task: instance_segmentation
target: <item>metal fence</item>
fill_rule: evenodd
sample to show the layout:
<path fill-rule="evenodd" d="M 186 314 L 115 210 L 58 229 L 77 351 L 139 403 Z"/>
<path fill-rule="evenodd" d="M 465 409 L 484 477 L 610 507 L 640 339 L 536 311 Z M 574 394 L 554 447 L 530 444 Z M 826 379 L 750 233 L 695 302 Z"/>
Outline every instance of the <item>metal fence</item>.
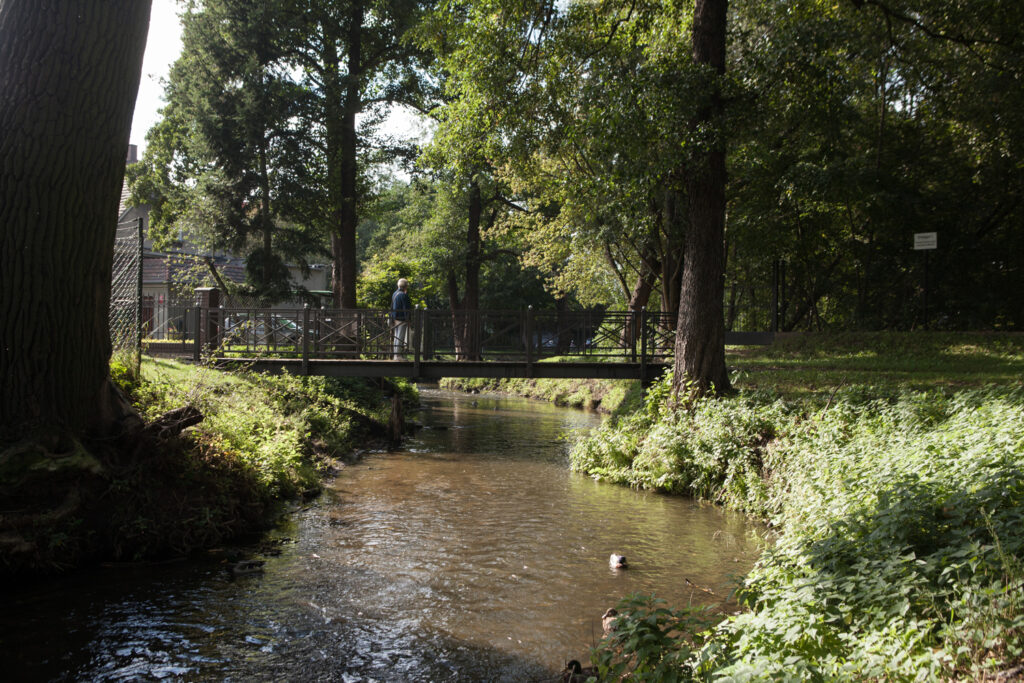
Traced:
<path fill-rule="evenodd" d="M 519 360 L 528 362 L 557 356 L 574 357 L 583 360 L 622 359 L 629 361 L 662 361 L 672 354 L 674 337 L 671 316 L 658 312 L 589 310 L 585 311 L 455 311 L 413 310 L 408 321 L 409 331 L 400 336 L 388 310 L 344 310 L 306 307 L 299 309 L 239 308 L 222 306 L 195 310 L 195 326 L 201 330 L 201 339 L 195 348 L 195 357 L 207 352 L 222 357 L 246 357 L 263 356 L 385 360 L 412 354 L 424 360 L 480 361 L 487 360 Z"/>
<path fill-rule="evenodd" d="M 143 321 L 142 302 L 143 230 L 142 218 L 117 224 L 114 244 L 112 282 L 109 315 L 109 329 L 112 346 L 115 351 L 128 351 L 134 353 L 137 362 L 140 354 Z"/>

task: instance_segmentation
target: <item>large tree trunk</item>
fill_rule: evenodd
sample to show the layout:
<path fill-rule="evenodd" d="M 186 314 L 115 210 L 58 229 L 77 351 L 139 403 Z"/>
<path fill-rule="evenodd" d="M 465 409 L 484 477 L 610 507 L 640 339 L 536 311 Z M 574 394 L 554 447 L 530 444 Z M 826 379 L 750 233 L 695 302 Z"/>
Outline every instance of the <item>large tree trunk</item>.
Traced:
<path fill-rule="evenodd" d="M 114 240 L 120 192 L 149 19 L 149 0 L 110 0 L 106 2 L 5 0 L 0 3 L 0 387 L 0 441 L 56 433 L 86 436 L 108 435 L 125 413 L 109 378 L 110 341 L 108 323 Z"/>
<path fill-rule="evenodd" d="M 360 82 L 361 66 L 361 43 L 364 9 L 361 2 L 357 1 L 350 6 L 346 35 L 347 51 L 346 75 L 341 75 L 341 63 L 337 48 L 339 37 L 336 27 L 328 19 L 323 22 L 325 77 L 325 119 L 331 230 L 332 270 L 332 288 L 335 308 L 355 309 L 357 304 L 356 291 L 357 271 L 356 256 L 356 232 L 358 220 L 358 140 L 355 117 L 362 107 Z"/>
<path fill-rule="evenodd" d="M 352 4 L 348 30 L 348 64 L 345 91 L 344 115 L 341 133 L 341 218 L 338 235 L 341 253 L 334 255 L 339 264 L 340 282 L 335 284 L 338 304 L 341 308 L 354 309 L 357 303 L 356 290 L 357 273 L 356 252 L 356 234 L 358 219 L 358 167 L 357 163 L 358 143 L 355 117 L 362 107 L 360 82 L 361 74 L 361 42 L 364 13 L 363 3 L 357 0 Z"/>
<path fill-rule="evenodd" d="M 690 220 L 685 239 L 685 254 L 675 350 L 674 391 L 678 397 L 682 391 L 688 399 L 714 392 L 720 394 L 730 390 L 724 355 L 724 321 L 723 317 L 725 192 L 726 176 L 724 134 L 719 80 L 725 69 L 727 0 L 696 0 L 692 36 L 694 61 L 699 68 L 704 68 L 710 87 L 711 96 L 692 125 L 694 130 L 710 130 L 713 134 L 706 147 L 686 168 L 689 215 Z"/>
<path fill-rule="evenodd" d="M 480 317 L 480 274 L 482 259 L 482 253 L 480 227 L 482 220 L 483 204 L 481 192 L 478 182 L 474 180 L 470 182 L 467 222 L 467 249 L 464 262 L 465 270 L 465 290 L 463 298 L 459 297 L 457 277 L 454 272 L 449 273 L 448 282 L 450 307 L 453 313 L 453 333 L 457 359 L 462 360 L 481 360 L 479 332 L 482 321 Z"/>
<path fill-rule="evenodd" d="M 481 257 L 481 234 L 480 230 L 482 218 L 483 204 L 480 187 L 478 181 L 474 180 L 470 182 L 467 233 L 467 249 L 465 261 L 466 278 L 464 303 L 467 310 L 479 310 Z"/>
<path fill-rule="evenodd" d="M 631 311 L 638 311 L 647 307 L 658 277 L 658 272 L 661 267 L 661 262 L 655 250 L 650 243 L 646 243 L 641 250 L 639 261 L 639 270 L 636 281 L 630 293 L 627 308 Z M 624 326 L 620 338 L 620 347 L 626 349 L 631 348 L 633 341 L 639 334 L 639 324 L 635 325 L 628 321 Z"/>
<path fill-rule="evenodd" d="M 685 245 L 685 231 L 682 225 L 679 193 L 673 189 L 668 189 L 665 193 L 662 209 L 662 224 L 665 237 L 660 261 L 661 265 L 662 301 L 662 311 L 671 314 L 671 332 L 675 330 L 679 312 Z"/>

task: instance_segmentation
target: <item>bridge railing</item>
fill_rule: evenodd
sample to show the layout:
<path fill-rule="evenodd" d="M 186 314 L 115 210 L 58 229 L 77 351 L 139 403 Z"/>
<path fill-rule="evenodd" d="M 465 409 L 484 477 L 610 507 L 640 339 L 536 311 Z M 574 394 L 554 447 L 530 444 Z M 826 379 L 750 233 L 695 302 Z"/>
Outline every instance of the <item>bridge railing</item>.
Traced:
<path fill-rule="evenodd" d="M 468 311 L 414 310 L 409 321 L 408 348 L 400 348 L 388 310 L 372 309 L 351 310 L 318 308 L 284 309 L 221 307 L 195 309 L 196 357 L 204 353 L 226 358 L 264 356 L 303 358 L 354 358 L 385 361 L 398 355 L 417 360 L 455 360 L 462 361 L 515 360 L 532 361 L 558 356 L 577 357 L 583 360 L 622 360 L 634 362 L 661 362 L 672 354 L 674 339 L 674 317 L 660 312 L 638 311 L 550 311 L 518 310 Z"/>

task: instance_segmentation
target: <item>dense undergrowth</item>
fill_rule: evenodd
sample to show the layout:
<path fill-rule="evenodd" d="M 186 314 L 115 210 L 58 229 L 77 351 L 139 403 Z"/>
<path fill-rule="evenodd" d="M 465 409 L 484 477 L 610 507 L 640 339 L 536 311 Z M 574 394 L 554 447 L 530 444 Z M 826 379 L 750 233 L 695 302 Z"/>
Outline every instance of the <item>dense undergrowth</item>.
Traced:
<path fill-rule="evenodd" d="M 199 410 L 204 419 L 177 435 L 143 438 L 131 453 L 113 444 L 56 445 L 50 450 L 69 451 L 75 457 L 40 453 L 37 459 L 48 466 L 18 474 L 22 490 L 34 493 L 30 499 L 15 501 L 24 512 L 17 519 L 7 514 L 0 571 L 10 574 L 59 572 L 98 560 L 137 561 L 179 556 L 263 530 L 277 518 L 282 502 L 318 492 L 322 475 L 350 456 L 355 448 L 376 436 L 373 426 L 387 424 L 387 411 L 379 386 L 366 381 L 260 375 L 246 372 L 228 372 L 166 360 L 144 360 L 140 377 L 132 374 L 125 363 L 112 362 L 112 376 L 147 422 L 184 405 Z M 403 384 L 397 389 L 411 396 L 412 388 Z"/>
<path fill-rule="evenodd" d="M 621 627 L 594 652 L 594 662 L 604 672 L 637 680 L 706 679 L 881 680 L 974 680 L 1024 664 L 1024 461 L 1024 389 L 1018 380 L 981 386 L 948 380 L 929 369 L 920 383 L 882 380 L 875 385 L 849 384 L 844 359 L 830 361 L 844 375 L 827 377 L 818 391 L 769 391 L 765 382 L 724 399 L 701 401 L 686 413 L 667 409 L 668 378 L 653 388 L 643 409 L 608 423 L 572 450 L 572 466 L 601 479 L 711 500 L 762 517 L 776 529 L 778 536 L 746 579 L 738 597 L 746 609 L 702 633 L 698 614 L 653 607 L 634 595 L 622 605 Z M 966 362 L 997 369 L 1020 363 L 1019 349 L 1004 356 Z M 881 355 L 869 363 L 892 363 Z"/>

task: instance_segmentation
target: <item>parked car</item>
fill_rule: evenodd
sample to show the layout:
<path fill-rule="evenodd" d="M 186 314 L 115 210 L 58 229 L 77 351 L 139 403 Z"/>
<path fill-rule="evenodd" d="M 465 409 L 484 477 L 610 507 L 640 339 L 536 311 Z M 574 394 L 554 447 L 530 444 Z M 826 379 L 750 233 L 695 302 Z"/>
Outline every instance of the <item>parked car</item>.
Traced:
<path fill-rule="evenodd" d="M 302 330 L 300 326 L 290 319 L 276 316 L 272 313 L 250 315 L 244 314 L 238 314 L 230 316 L 225 320 L 224 331 L 224 337 L 228 345 L 264 346 L 298 345 L 302 339 Z"/>

